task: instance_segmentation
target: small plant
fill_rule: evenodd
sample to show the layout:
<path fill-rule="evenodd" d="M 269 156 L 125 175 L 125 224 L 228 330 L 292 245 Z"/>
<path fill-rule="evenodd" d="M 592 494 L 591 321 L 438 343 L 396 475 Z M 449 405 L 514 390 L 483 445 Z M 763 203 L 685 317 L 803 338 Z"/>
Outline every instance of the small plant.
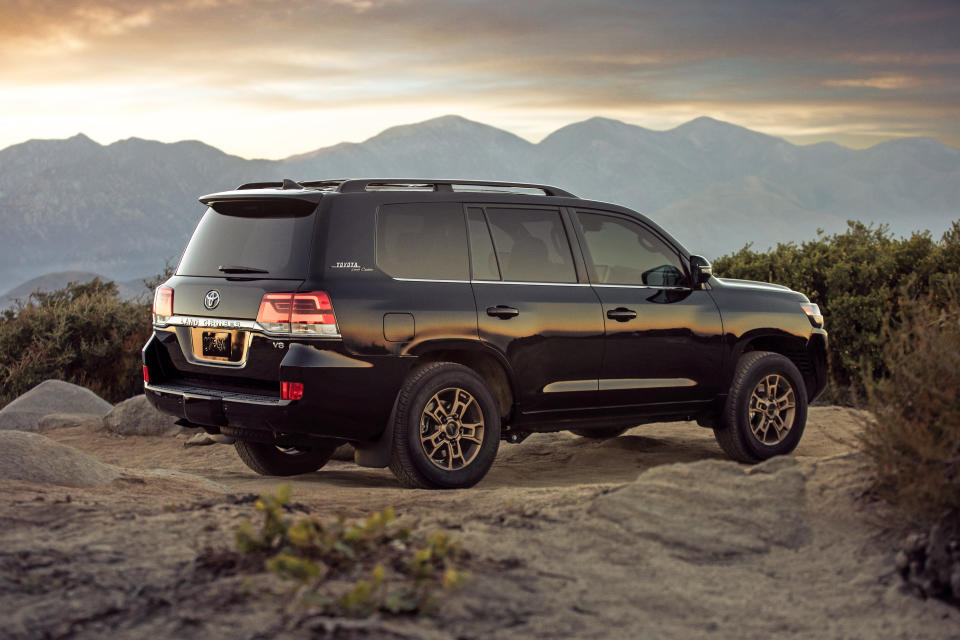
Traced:
<path fill-rule="evenodd" d="M 273 496 L 263 496 L 255 502 L 255 508 L 264 515 L 259 528 L 249 521 L 242 522 L 235 533 L 237 549 L 244 554 L 263 555 L 266 570 L 294 583 L 298 602 L 318 607 L 331 614 L 365 617 L 379 611 L 410 614 L 428 611 L 433 604 L 435 591 L 460 589 L 468 575 L 456 565 L 465 555 L 458 543 L 441 532 L 434 533 L 419 545 L 414 543 L 409 529 L 397 526 L 393 509 L 373 513 L 364 520 L 350 524 L 343 516 L 328 526 L 308 516 L 294 521 L 284 513 L 290 499 L 290 485 L 282 485 Z"/>
<path fill-rule="evenodd" d="M 863 448 L 873 462 L 876 489 L 879 495 L 911 515 L 922 518 L 933 517 L 951 509 L 960 509 L 960 277 L 944 278 L 928 295 L 904 300 L 900 306 L 901 320 L 884 332 L 881 352 L 888 374 L 865 379 L 868 407 L 876 418 L 866 425 L 862 438 Z"/>

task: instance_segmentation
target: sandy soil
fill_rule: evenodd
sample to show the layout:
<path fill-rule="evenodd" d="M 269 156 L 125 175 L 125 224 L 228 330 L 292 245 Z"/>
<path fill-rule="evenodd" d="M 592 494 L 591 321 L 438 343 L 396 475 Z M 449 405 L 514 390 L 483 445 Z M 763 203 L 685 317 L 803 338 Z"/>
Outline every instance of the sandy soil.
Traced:
<path fill-rule="evenodd" d="M 387 470 L 370 470 L 334 460 L 318 473 L 292 479 L 294 502 L 317 517 L 360 516 L 392 505 L 405 520 L 426 529 L 449 529 L 471 553 L 472 577 L 465 589 L 441 603 L 435 615 L 419 619 L 381 618 L 359 622 L 324 619 L 251 589 L 243 576 L 220 575 L 196 559 L 205 548 L 230 548 L 236 523 L 253 515 L 249 494 L 272 491 L 286 480 L 258 477 L 245 468 L 230 446 L 182 447 L 189 434 L 173 437 L 115 436 L 80 426 L 44 434 L 126 471 L 105 487 L 81 489 L 0 480 L 0 638 L 264 638 L 268 637 L 685 638 L 706 635 L 718 638 L 960 638 L 960 611 L 937 601 L 922 601 L 904 592 L 893 570 L 892 548 L 900 532 L 881 507 L 864 496 L 868 475 L 852 445 L 860 423 L 856 411 L 834 407 L 814 407 L 796 455 L 748 469 L 725 461 L 710 432 L 691 423 L 646 425 L 610 441 L 596 442 L 564 433 L 532 436 L 520 445 L 503 444 L 488 478 L 471 490 L 442 492 L 403 490 Z M 253 580 L 266 585 L 271 579 L 258 573 Z"/>

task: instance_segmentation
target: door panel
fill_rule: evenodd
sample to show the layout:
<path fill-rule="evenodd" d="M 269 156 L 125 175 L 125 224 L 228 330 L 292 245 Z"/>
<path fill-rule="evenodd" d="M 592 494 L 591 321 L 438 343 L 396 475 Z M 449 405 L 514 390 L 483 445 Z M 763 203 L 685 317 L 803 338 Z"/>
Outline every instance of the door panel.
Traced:
<path fill-rule="evenodd" d="M 708 291 L 691 288 L 687 265 L 675 248 L 646 226 L 618 214 L 578 211 L 576 215 L 588 272 L 601 302 L 605 330 L 604 353 L 599 384 L 600 402 L 607 406 L 643 405 L 711 400 L 719 391 L 722 353 L 722 326 L 719 311 Z"/>
<path fill-rule="evenodd" d="M 523 413 L 554 411 L 595 405 L 603 346 L 603 321 L 598 297 L 587 282 L 579 282 L 566 228 L 559 210 L 554 208 L 472 207 L 468 209 L 473 282 L 480 337 L 503 353 L 511 364 L 517 389 L 517 403 Z"/>

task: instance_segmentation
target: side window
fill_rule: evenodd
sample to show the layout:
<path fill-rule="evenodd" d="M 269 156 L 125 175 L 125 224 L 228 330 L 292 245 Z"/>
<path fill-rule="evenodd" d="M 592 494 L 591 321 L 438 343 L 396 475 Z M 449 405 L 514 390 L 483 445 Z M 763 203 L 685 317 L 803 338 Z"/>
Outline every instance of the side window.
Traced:
<path fill-rule="evenodd" d="M 592 260 L 591 280 L 598 284 L 642 285 L 657 287 L 675 287 L 688 286 L 689 282 L 679 257 L 674 250 L 653 233 L 639 224 L 618 217 L 584 212 L 577 212 L 589 254 L 588 263 Z"/>
<path fill-rule="evenodd" d="M 378 266 L 386 273 L 395 277 L 428 279 L 469 280 L 467 237 L 461 205 L 454 203 L 415 203 L 383 205 L 378 212 L 376 246 Z"/>
<path fill-rule="evenodd" d="M 473 279 L 484 280 L 500 280 L 500 273 L 489 229 L 482 209 L 476 208 L 469 208 L 467 213 L 471 252 L 472 272 Z"/>
<path fill-rule="evenodd" d="M 486 212 L 503 280 L 512 281 L 576 283 L 576 273 L 569 244 L 559 212 L 554 210 L 487 208 Z"/>

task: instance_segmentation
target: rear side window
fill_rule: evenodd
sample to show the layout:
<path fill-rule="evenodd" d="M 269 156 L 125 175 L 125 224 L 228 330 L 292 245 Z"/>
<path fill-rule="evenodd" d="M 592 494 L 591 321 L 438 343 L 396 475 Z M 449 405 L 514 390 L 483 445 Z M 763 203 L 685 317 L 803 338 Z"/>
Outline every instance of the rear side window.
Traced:
<path fill-rule="evenodd" d="M 677 287 L 688 286 L 688 281 L 677 253 L 648 229 L 636 223 L 617 217 L 591 213 L 577 212 L 588 251 L 588 266 L 592 268 L 591 279 L 596 284 L 642 285 L 656 287 Z"/>
<path fill-rule="evenodd" d="M 188 276 L 223 277 L 227 274 L 220 267 L 241 267 L 255 270 L 257 277 L 277 279 L 302 279 L 307 276 L 315 216 L 315 206 L 297 210 L 278 210 L 262 204 L 254 210 L 230 209 L 230 214 L 220 213 L 211 208 L 205 212 L 187 246 L 177 270 L 177 275 Z"/>
<path fill-rule="evenodd" d="M 503 280 L 508 281 L 576 283 L 576 273 L 569 244 L 559 212 L 554 210 L 488 208 L 486 212 Z"/>
<path fill-rule="evenodd" d="M 479 280 L 500 280 L 500 273 L 489 229 L 482 209 L 470 208 L 468 212 L 468 220 L 472 265 L 472 278 Z"/>
<path fill-rule="evenodd" d="M 377 219 L 377 263 L 382 270 L 393 277 L 422 279 L 469 280 L 467 237 L 462 207 L 455 203 L 415 203 L 386 205 L 380 208 Z"/>

